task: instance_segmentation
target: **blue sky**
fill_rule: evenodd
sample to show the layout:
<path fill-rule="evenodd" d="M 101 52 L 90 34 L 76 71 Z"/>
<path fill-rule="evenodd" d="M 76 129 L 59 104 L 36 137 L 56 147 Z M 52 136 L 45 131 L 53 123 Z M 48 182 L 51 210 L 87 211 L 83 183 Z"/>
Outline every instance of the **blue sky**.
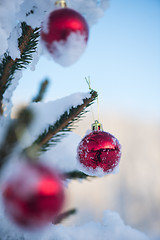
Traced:
<path fill-rule="evenodd" d="M 90 29 L 90 36 L 87 48 L 85 52 L 78 62 L 71 66 L 66 68 L 61 67 L 53 61 L 46 58 L 42 57 L 37 66 L 35 71 L 25 70 L 19 85 L 13 96 L 13 101 L 15 104 L 29 101 L 34 96 L 37 91 L 39 83 L 43 78 L 48 77 L 51 81 L 49 90 L 45 100 L 53 100 L 70 94 L 75 92 L 84 91 L 89 91 L 85 81 L 85 77 L 91 76 L 91 87 L 98 91 L 99 95 L 101 111 L 107 114 L 110 110 L 129 114 L 142 117 L 147 117 L 160 118 L 160 0 L 110 0 L 110 6 L 105 13 L 104 17 L 99 20 L 97 24 Z"/>

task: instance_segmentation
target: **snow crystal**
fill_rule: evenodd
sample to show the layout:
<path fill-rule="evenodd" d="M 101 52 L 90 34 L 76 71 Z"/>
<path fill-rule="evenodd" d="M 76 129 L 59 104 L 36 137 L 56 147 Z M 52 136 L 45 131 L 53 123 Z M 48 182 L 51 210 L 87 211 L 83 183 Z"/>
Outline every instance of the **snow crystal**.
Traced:
<path fill-rule="evenodd" d="M 77 164 L 76 166 L 78 170 L 90 176 L 93 176 L 102 177 L 109 174 L 117 174 L 119 171 L 119 162 L 118 164 L 113 170 L 111 169 L 110 171 L 104 172 L 102 168 L 98 167 L 97 167 L 94 169 L 90 167 L 87 167 L 80 163 L 78 159 L 77 160 Z"/>
<path fill-rule="evenodd" d="M 49 30 L 48 25 L 49 27 L 49 19 L 50 13 L 48 14 L 46 14 L 41 25 L 41 27 L 43 30 L 43 32 L 47 34 Z"/>
<path fill-rule="evenodd" d="M 35 71 L 36 65 L 38 62 L 41 56 L 42 52 L 42 47 L 40 43 L 40 41 L 37 45 L 37 49 L 36 50 L 32 55 L 32 60 L 30 64 L 29 63 L 29 67 L 31 71 Z"/>
<path fill-rule="evenodd" d="M 61 141 L 49 150 L 45 152 L 41 155 L 40 159 L 43 163 L 45 158 L 45 163 L 51 167 L 55 167 L 61 171 L 62 172 L 68 172 L 72 171 L 77 170 L 77 163 L 76 158 L 77 146 L 81 139 L 82 138 L 78 135 L 72 132 L 69 132 L 65 137 L 61 139 Z"/>
<path fill-rule="evenodd" d="M 94 222 L 94 221 L 78 226 L 68 226 L 68 227 L 60 225 L 55 226 L 50 223 L 45 230 L 39 229 L 38 232 L 25 232 L 22 230 L 17 228 L 9 223 L 5 217 L 1 219 L 1 227 L 0 232 L 1 240 L 5 240 L 9 238 L 15 239 L 19 240 L 23 238 L 25 240 L 54 240 L 52 239 L 61 240 L 74 240 L 72 239 L 81 240 L 85 239 L 90 240 L 98 240 L 96 239 L 105 240 L 143 240 L 149 240 L 149 238 L 143 233 L 129 226 L 125 225 L 123 221 L 117 213 L 108 210 L 104 212 L 104 217 L 102 222 Z"/>
<path fill-rule="evenodd" d="M 8 50 L 9 54 L 14 61 L 16 58 L 20 58 L 20 51 L 18 47 L 18 38 L 20 37 L 21 33 L 22 32 L 18 30 L 22 29 L 20 28 L 20 24 L 18 24 L 17 27 L 15 27 L 11 33 L 11 34 L 8 40 Z"/>
<path fill-rule="evenodd" d="M 10 116 L 8 116 L 2 115 L 4 116 L 0 116 L 0 145 L 1 143 L 4 139 L 4 137 L 6 133 L 6 128 L 7 130 L 10 122 Z"/>
<path fill-rule="evenodd" d="M 13 92 L 16 88 L 22 76 L 22 72 L 20 71 L 15 71 L 14 77 L 14 81 L 13 79 L 11 86 L 10 84 L 9 86 L 5 92 L 3 96 L 3 98 L 4 112 L 5 116 L 9 116 L 8 115 L 11 111 L 12 106 L 12 102 L 10 100 L 12 96 Z"/>
<path fill-rule="evenodd" d="M 76 62 L 83 53 L 86 47 L 86 43 L 85 36 L 80 33 L 76 32 L 78 33 L 71 33 L 65 41 L 63 40 L 59 41 L 55 41 L 52 43 L 51 52 L 52 52 L 51 55 L 53 57 L 54 61 L 64 67 L 70 66 L 72 64 Z M 43 44 L 45 48 L 45 46 L 42 41 L 42 45 Z"/>
<path fill-rule="evenodd" d="M 50 0 L 24 0 L 23 4 L 21 6 L 21 10 L 18 14 L 17 17 L 20 21 L 24 21 L 33 28 L 40 27 L 42 23 L 45 18 L 46 15 L 55 8 L 54 3 L 56 1 Z"/>
<path fill-rule="evenodd" d="M 7 50 L 8 44 L 8 40 L 11 33 L 14 28 L 17 24 L 17 19 L 16 17 L 18 12 L 19 12 L 21 4 L 22 4 L 23 0 L 15 0 L 9 1 L 11 0 L 6 0 L 4 1 L 0 1 L 0 35 L 1 39 L 0 50 L 0 55 L 1 55 Z M 15 46 L 17 45 L 17 41 L 16 39 Z M 14 44 L 13 42 L 12 44 Z"/>
<path fill-rule="evenodd" d="M 51 231 L 49 239 L 53 239 L 54 237 L 58 240 L 60 240 L 65 239 L 70 240 L 74 239 L 79 240 L 85 239 L 90 240 L 98 240 L 96 239 L 105 240 L 136 240 L 149 240 L 149 238 L 144 234 L 139 231 L 134 229 L 129 226 L 125 225 L 124 223 L 118 214 L 118 213 L 113 212 L 109 211 L 105 211 L 104 214 L 104 218 L 102 222 L 90 222 L 83 225 L 70 227 L 59 226 L 55 226 Z"/>
<path fill-rule="evenodd" d="M 8 46 L 7 39 L 7 35 L 5 31 L 3 31 L 5 30 L 0 27 L 0 37 L 1 41 L 0 48 L 0 56 L 5 52 Z"/>

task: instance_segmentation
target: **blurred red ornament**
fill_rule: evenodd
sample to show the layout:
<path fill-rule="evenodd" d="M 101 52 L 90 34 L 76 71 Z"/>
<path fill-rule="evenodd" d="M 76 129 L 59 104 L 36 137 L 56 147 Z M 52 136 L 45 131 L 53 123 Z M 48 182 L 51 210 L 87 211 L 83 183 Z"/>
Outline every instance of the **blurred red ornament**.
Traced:
<path fill-rule="evenodd" d="M 13 221 L 18 225 L 25 228 L 32 229 L 40 227 L 45 225 L 49 222 L 54 220 L 59 213 L 62 208 L 64 201 L 64 190 L 59 175 L 55 172 L 51 171 L 50 169 L 43 165 L 38 163 L 23 163 L 18 170 L 18 172 L 8 180 L 5 184 L 3 192 L 3 198 L 6 212 Z"/>
<path fill-rule="evenodd" d="M 79 34 L 84 37 L 84 41 L 87 42 L 88 38 L 89 31 L 87 22 L 86 21 L 82 15 L 81 15 L 76 11 L 72 9 L 66 8 L 61 8 L 63 9 L 58 9 L 51 12 L 49 16 L 48 21 L 46 24 L 42 24 L 41 34 L 41 38 L 45 44 L 46 47 L 50 53 L 53 53 L 58 50 L 56 45 L 53 44 L 56 42 L 63 42 L 64 44 L 71 33 L 75 33 Z"/>
<path fill-rule="evenodd" d="M 102 131 L 101 129 L 102 125 L 98 123 L 98 124 L 95 131 L 94 129 L 94 125 L 92 129 L 93 130 L 90 134 L 86 135 L 81 141 L 78 147 L 78 159 L 82 166 L 84 171 L 88 174 L 94 175 L 98 174 L 99 175 L 100 174 L 96 172 L 98 167 L 102 170 L 104 174 L 112 172 L 119 163 L 121 155 L 121 146 L 118 141 L 114 136 L 107 132 Z"/>

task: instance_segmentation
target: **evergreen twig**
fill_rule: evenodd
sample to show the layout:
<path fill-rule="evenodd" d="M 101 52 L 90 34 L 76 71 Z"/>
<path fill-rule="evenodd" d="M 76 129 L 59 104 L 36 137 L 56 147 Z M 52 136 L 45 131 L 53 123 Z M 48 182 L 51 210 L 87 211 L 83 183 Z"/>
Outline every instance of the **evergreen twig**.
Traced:
<path fill-rule="evenodd" d="M 76 170 L 71 172 L 65 173 L 65 177 L 68 179 L 87 179 L 89 177 L 96 177 L 94 176 L 90 176 L 82 172 L 78 171 L 76 171 Z"/>
<path fill-rule="evenodd" d="M 48 78 L 47 80 L 46 78 L 45 80 L 41 82 L 40 88 L 38 93 L 37 96 L 35 96 L 32 100 L 32 102 L 37 102 L 42 101 L 43 98 L 48 86 L 49 82 Z"/>
<path fill-rule="evenodd" d="M 76 213 L 78 211 L 76 209 L 72 209 L 67 211 L 63 213 L 61 213 L 61 214 L 57 216 L 56 220 L 55 220 L 51 223 L 55 224 L 58 224 L 62 222 L 63 220 Z"/>
<path fill-rule="evenodd" d="M 81 119 L 83 115 L 87 112 L 86 109 L 88 107 L 92 104 L 97 97 L 97 92 L 93 90 L 91 92 L 91 96 L 88 98 L 83 99 L 83 103 L 82 104 L 77 106 L 78 107 L 72 107 L 67 111 L 62 114 L 59 119 L 54 124 L 49 126 L 35 141 L 31 146 L 24 150 L 24 151 L 27 155 L 31 155 L 33 157 L 39 153 L 45 151 L 47 151 L 50 146 L 51 145 L 55 144 L 60 141 L 61 137 L 67 132 L 72 130 L 73 129 L 73 125 L 77 120 Z"/>
<path fill-rule="evenodd" d="M 37 46 L 39 34 L 39 28 L 33 29 L 24 22 L 22 22 L 21 25 L 22 32 L 22 36 L 18 39 L 18 45 L 20 52 L 20 58 L 16 58 L 14 61 L 8 53 L 8 52 L 5 53 L 1 61 L 0 66 L 0 113 L 3 114 L 3 109 L 2 105 L 3 95 L 8 87 L 11 83 L 14 77 L 14 75 L 15 71 L 24 68 L 31 62 L 32 58 L 32 53 L 35 52 Z"/>
<path fill-rule="evenodd" d="M 7 130 L 7 132 L 1 145 L 0 146 L 0 169 L 1 169 L 5 162 L 7 156 L 11 154 L 17 142 L 19 142 L 26 128 L 31 122 L 33 118 L 33 116 L 32 112 L 28 109 L 24 108 L 26 109 L 23 109 L 19 112 L 18 117 L 16 120 L 12 120 L 10 125 Z"/>

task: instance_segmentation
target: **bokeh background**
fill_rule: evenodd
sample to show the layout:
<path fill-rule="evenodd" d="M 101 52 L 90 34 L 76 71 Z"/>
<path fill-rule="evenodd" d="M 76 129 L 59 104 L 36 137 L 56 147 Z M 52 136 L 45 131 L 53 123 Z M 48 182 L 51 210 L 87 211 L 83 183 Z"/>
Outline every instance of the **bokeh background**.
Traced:
<path fill-rule="evenodd" d="M 114 134 L 119 140 L 122 146 L 122 156 L 119 173 L 90 181 L 84 181 L 83 184 L 74 182 L 69 185 L 69 190 L 71 194 L 70 200 L 70 205 L 79 208 L 79 214 L 70 220 L 81 224 L 82 218 L 84 223 L 84 215 L 86 221 L 93 219 L 102 219 L 102 214 L 104 209 L 109 209 L 119 212 L 122 218 L 126 223 L 151 235 L 155 239 L 160 239 L 160 137 L 160 0 L 111 0 L 108 8 L 103 17 L 90 30 L 90 36 L 87 48 L 85 52 L 78 62 L 71 66 L 66 68 L 61 67 L 43 55 L 37 65 L 35 71 L 25 70 L 19 85 L 13 96 L 14 109 L 23 104 L 29 103 L 32 97 L 36 94 L 40 81 L 46 77 L 50 79 L 50 85 L 45 100 L 46 101 L 54 100 L 79 91 L 84 92 L 89 90 L 84 78 L 90 76 L 92 88 L 98 91 L 99 95 L 100 120 L 103 124 L 104 130 Z M 97 109 L 97 103 L 87 115 L 85 119 L 79 123 L 76 133 L 83 136 L 90 125 L 98 116 Z"/>

